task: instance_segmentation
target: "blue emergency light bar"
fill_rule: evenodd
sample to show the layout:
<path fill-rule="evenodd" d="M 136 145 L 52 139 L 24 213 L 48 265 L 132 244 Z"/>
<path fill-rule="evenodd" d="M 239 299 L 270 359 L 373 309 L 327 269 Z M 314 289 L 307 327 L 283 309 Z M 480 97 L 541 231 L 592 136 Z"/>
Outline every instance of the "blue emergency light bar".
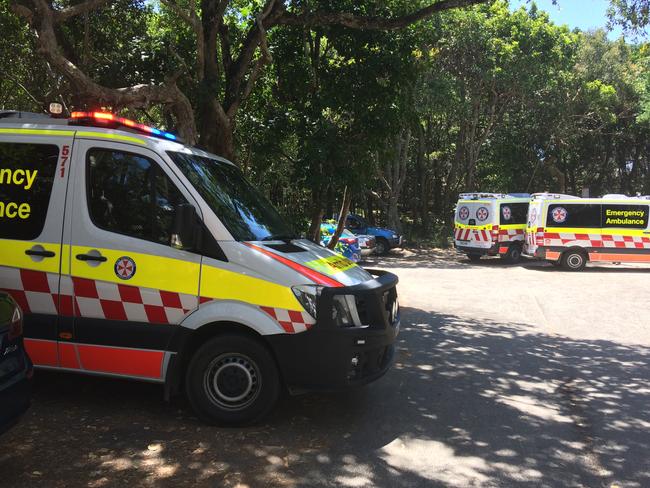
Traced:
<path fill-rule="evenodd" d="M 179 142 L 179 140 L 176 135 L 124 118 L 116 116 L 113 114 L 105 112 L 72 112 L 70 118 L 70 123 L 100 127 L 104 127 L 108 126 L 115 127 L 123 126 L 152 136 Z"/>

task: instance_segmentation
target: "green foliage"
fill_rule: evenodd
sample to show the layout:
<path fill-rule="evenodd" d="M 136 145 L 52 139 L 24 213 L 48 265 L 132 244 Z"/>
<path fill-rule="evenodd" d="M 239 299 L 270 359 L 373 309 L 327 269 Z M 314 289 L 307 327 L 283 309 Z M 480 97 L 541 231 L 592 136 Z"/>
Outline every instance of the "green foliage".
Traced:
<path fill-rule="evenodd" d="M 239 164 L 246 173 L 297 226 L 306 229 L 317 209 L 329 216 L 338 211 L 345 185 L 353 191 L 353 209 L 375 224 L 385 223 L 396 207 L 409 239 L 446 244 L 453 206 L 459 191 L 560 191 L 579 194 L 587 187 L 593 195 L 611 192 L 650 194 L 650 45 L 608 40 L 605 31 L 585 33 L 555 25 L 534 4 L 511 12 L 506 1 L 498 0 L 474 8 L 450 11 L 396 32 L 368 31 L 334 27 L 277 27 L 267 32 L 272 62 L 263 72 L 233 121 Z M 224 75 L 207 85 L 197 82 L 198 55 L 196 38 L 187 23 L 161 3 L 142 0 L 120 0 L 109 7 L 64 23 L 58 33 L 65 54 L 98 82 L 114 87 L 161 81 L 173 74 L 195 108 L 210 96 L 220 99 L 228 92 Z M 7 0 L 0 2 L 0 109 L 42 110 L 46 101 L 59 98 L 71 107 L 76 104 L 75 91 L 36 54 L 33 33 L 9 10 Z M 315 0 L 308 8 L 375 16 L 402 15 L 427 2 L 404 0 Z M 231 46 L 236 54 L 264 3 L 259 0 L 232 0 L 225 13 Z M 648 25 L 648 0 L 612 0 L 612 16 L 632 29 Z M 153 104 L 147 110 L 126 114 L 157 125 L 170 125 L 165 107 Z M 197 0 L 177 0 L 182 9 L 201 8 Z M 401 174 L 400 150 L 405 149 L 405 175 Z M 291 7 L 298 11 L 308 5 L 299 1 Z M 222 56 L 222 47 L 216 46 L 215 57 Z"/>

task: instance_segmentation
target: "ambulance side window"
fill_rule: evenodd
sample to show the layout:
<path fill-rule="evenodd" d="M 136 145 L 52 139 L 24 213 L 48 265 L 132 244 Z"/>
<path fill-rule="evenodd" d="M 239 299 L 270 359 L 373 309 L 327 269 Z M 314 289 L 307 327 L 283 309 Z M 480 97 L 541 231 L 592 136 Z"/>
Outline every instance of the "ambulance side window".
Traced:
<path fill-rule="evenodd" d="M 42 233 L 45 223 L 59 157 L 59 147 L 55 145 L 18 143 L 0 143 L 0 238 L 6 239 L 29 240 L 35 239 Z"/>
<path fill-rule="evenodd" d="M 155 161 L 141 155 L 108 149 L 90 149 L 87 158 L 87 174 L 88 208 L 93 223 L 98 227 L 105 230 L 170 246 L 175 209 L 178 205 L 187 201 Z"/>
<path fill-rule="evenodd" d="M 546 225 L 548 227 L 577 228 L 601 228 L 601 204 L 585 204 L 555 203 L 548 206 Z"/>

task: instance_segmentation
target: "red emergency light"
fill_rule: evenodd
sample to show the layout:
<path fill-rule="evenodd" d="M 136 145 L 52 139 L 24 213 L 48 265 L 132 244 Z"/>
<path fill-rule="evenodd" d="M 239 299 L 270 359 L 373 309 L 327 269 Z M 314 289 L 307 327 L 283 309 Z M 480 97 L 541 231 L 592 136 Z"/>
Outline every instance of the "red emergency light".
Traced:
<path fill-rule="evenodd" d="M 151 127 L 107 112 L 72 112 L 70 118 L 70 124 L 85 124 L 93 126 L 106 126 L 117 127 L 122 126 L 130 128 L 149 135 L 174 141 L 178 141 L 178 139 L 174 134 Z"/>

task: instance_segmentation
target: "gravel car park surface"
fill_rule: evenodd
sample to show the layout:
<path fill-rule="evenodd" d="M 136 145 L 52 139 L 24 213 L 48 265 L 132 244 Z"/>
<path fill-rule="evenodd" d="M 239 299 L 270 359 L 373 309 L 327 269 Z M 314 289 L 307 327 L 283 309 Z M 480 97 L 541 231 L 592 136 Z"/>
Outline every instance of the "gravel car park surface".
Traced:
<path fill-rule="evenodd" d="M 472 264 L 452 251 L 398 252 L 371 265 L 398 273 L 402 321 L 396 365 L 384 378 L 362 390 L 332 395 L 309 395 L 283 399 L 275 412 L 260 425 L 242 429 L 209 428 L 196 420 L 183 397 L 164 404 L 160 386 L 58 373 L 37 372 L 33 407 L 20 424 L 0 439 L 0 486 L 93 487 L 155 486 L 292 486 L 407 487 L 431 486 L 650 487 L 650 301 L 647 296 L 650 268 L 630 265 L 589 267 L 584 273 L 571 273 L 533 261 L 514 266 L 491 259 Z"/>

